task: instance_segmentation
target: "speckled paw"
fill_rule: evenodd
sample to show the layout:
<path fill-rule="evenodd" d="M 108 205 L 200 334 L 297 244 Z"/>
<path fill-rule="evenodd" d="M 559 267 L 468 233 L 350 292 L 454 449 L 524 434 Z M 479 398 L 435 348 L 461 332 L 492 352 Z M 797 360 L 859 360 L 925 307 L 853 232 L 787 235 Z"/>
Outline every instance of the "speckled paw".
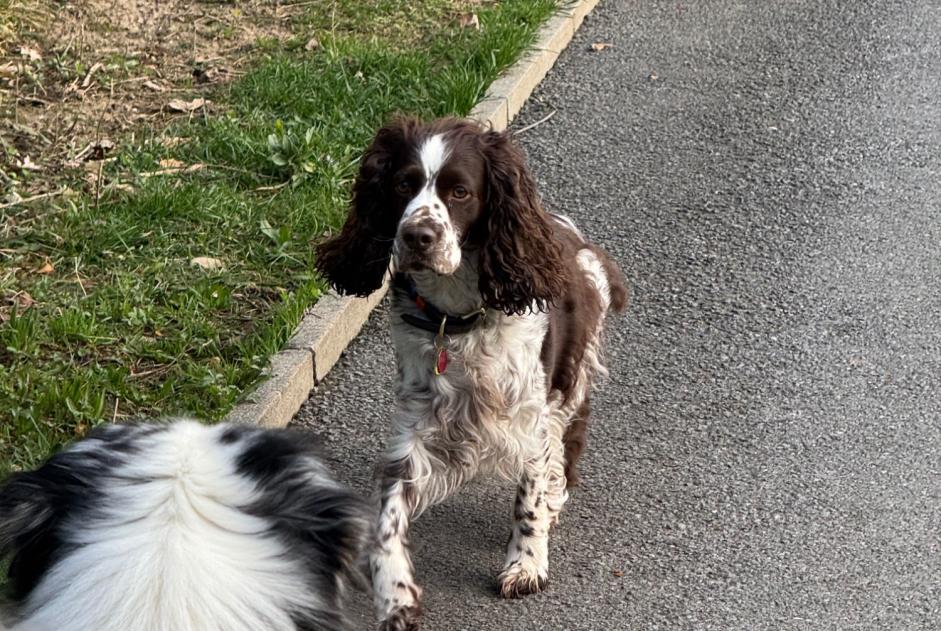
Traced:
<path fill-rule="evenodd" d="M 518 598 L 543 591 L 548 587 L 548 576 L 523 567 L 519 563 L 515 563 L 502 572 L 498 578 L 500 585 L 500 595 L 504 598 Z"/>
<path fill-rule="evenodd" d="M 416 606 L 406 606 L 393 609 L 378 627 L 379 631 L 419 631 L 420 627 L 420 609 Z"/>

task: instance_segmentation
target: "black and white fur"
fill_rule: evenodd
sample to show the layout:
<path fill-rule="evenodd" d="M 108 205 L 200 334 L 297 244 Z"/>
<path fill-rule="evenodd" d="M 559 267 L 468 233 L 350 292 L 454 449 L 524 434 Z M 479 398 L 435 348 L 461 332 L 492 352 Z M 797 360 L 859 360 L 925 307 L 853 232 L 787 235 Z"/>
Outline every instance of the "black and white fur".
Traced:
<path fill-rule="evenodd" d="M 5 623 L 18 631 L 331 631 L 346 628 L 342 607 L 345 585 L 353 577 L 369 519 L 364 503 L 332 478 L 310 438 L 294 432 L 261 430 L 232 425 L 204 426 L 190 420 L 164 424 L 103 426 L 51 458 L 37 470 L 15 474 L 0 490 L 0 555 L 10 561 L 8 573 L 11 603 Z"/>

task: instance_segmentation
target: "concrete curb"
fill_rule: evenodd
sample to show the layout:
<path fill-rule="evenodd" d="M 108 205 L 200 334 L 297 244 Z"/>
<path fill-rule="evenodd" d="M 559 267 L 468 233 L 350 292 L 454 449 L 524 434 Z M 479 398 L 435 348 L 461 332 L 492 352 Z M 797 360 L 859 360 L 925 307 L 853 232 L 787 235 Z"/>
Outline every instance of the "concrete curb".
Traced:
<path fill-rule="evenodd" d="M 322 296 L 302 321 L 284 349 L 274 356 L 266 373 L 267 378 L 224 418 L 228 422 L 273 427 L 284 427 L 290 422 L 316 384 L 320 383 L 358 333 L 374 308 L 388 292 L 388 281 L 382 288 L 367 298 L 340 297 L 332 291 Z M 480 121 L 497 131 L 505 130 L 527 99 L 552 67 L 585 18 L 600 0 L 580 0 L 566 6 L 540 29 L 534 47 L 490 86 L 485 96 L 467 117 Z"/>

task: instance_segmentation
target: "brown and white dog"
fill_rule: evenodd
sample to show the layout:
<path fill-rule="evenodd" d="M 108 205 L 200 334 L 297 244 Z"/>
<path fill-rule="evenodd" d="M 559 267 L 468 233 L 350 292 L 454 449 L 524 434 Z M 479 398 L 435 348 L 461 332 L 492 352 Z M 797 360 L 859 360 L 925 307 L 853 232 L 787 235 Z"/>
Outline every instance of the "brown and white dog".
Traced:
<path fill-rule="evenodd" d="M 607 311 L 624 309 L 628 294 L 621 272 L 603 251 L 587 242 L 570 220 L 544 211 L 522 153 L 506 133 L 488 132 L 472 121 L 445 119 L 429 123 L 402 118 L 381 129 L 363 157 L 354 188 L 351 212 L 340 233 L 318 247 L 318 267 L 340 294 L 369 295 L 381 286 L 392 257 L 395 269 L 391 327 L 397 355 L 396 406 L 391 434 L 381 465 L 382 504 L 370 564 L 381 629 L 418 629 L 420 590 L 415 581 L 407 541 L 409 522 L 429 506 L 443 500 L 480 471 L 496 472 L 518 483 L 512 531 L 499 581 L 502 596 L 515 597 L 543 590 L 548 581 L 548 533 L 576 480 L 575 464 L 584 445 L 591 387 L 604 372 L 600 336 Z"/>

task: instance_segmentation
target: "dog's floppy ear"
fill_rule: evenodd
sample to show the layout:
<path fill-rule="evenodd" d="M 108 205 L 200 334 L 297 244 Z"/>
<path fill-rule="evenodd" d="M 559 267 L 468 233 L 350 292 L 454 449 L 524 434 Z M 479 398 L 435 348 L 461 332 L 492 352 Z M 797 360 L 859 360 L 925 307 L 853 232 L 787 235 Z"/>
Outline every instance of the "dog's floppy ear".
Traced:
<path fill-rule="evenodd" d="M 533 309 L 544 310 L 562 296 L 567 282 L 567 274 L 561 245 L 554 235 L 549 216 L 542 208 L 533 178 L 526 165 L 521 151 L 511 140 L 508 133 L 487 132 L 482 135 L 487 173 L 487 202 L 486 233 L 483 238 L 479 270 L 479 289 L 487 305 L 510 314 L 521 314 Z"/>
<path fill-rule="evenodd" d="M 339 294 L 365 296 L 377 290 L 381 285 L 388 267 L 398 219 L 387 205 L 392 193 L 389 180 L 399 153 L 403 151 L 407 135 L 416 127 L 418 121 L 400 118 L 381 128 L 361 159 L 359 172 L 354 183 L 351 207 L 346 221 L 339 233 L 317 246 L 316 267 Z"/>
<path fill-rule="evenodd" d="M 50 564 L 57 547 L 54 538 L 59 519 L 50 489 L 38 472 L 16 473 L 0 488 L 0 560 L 10 559 L 8 574 L 13 599 L 18 600 L 25 598 L 32 590 Z"/>

